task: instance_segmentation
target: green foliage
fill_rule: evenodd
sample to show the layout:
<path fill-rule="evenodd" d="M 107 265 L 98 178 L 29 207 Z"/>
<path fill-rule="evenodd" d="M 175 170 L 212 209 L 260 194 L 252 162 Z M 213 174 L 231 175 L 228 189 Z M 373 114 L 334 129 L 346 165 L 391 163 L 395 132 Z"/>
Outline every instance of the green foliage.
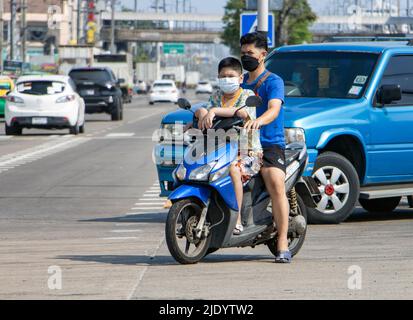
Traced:
<path fill-rule="evenodd" d="M 275 40 L 276 46 L 287 44 L 296 44 L 312 41 L 312 35 L 309 29 L 312 23 L 316 21 L 316 16 L 309 5 L 307 0 L 284 0 L 283 9 L 278 12 L 274 12 L 275 20 L 276 39 Z M 240 21 L 240 16 L 245 7 L 245 0 L 228 0 L 225 9 L 223 20 L 224 26 L 224 30 L 221 35 L 223 42 L 230 47 L 232 54 L 239 55 L 239 49 Z"/>

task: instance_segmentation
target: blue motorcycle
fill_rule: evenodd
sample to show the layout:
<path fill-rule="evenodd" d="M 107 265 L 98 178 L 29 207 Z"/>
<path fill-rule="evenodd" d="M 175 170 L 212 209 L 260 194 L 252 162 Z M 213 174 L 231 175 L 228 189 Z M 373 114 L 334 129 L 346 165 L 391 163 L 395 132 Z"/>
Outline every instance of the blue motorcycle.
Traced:
<path fill-rule="evenodd" d="M 238 208 L 233 185 L 229 172 L 231 163 L 237 158 L 239 145 L 237 140 L 229 139 L 214 142 L 212 150 L 207 132 L 203 132 L 205 139 L 194 139 L 193 143 L 186 149 L 183 161 L 174 172 L 175 183 L 177 187 L 169 198 L 173 204 L 169 211 L 165 228 L 166 240 L 169 251 L 176 261 L 182 264 L 196 264 L 207 255 L 221 248 L 238 247 L 254 247 L 263 244 L 267 245 L 273 255 L 276 255 L 277 228 L 273 221 L 270 196 L 266 190 L 264 182 L 260 174 L 254 175 L 244 187 L 243 203 L 241 213 L 244 230 L 240 235 L 234 235 L 233 231 L 236 225 L 238 213 Z M 304 243 L 307 227 L 307 217 L 306 206 L 315 207 L 313 196 L 319 192 L 317 185 L 302 175 L 308 160 L 307 150 L 305 144 L 295 144 L 287 146 L 286 153 L 287 168 L 286 183 L 286 188 L 290 206 L 289 227 L 288 235 L 289 239 L 289 248 L 293 256 L 297 254 Z M 219 130 L 242 130 L 243 119 L 235 116 L 231 118 L 215 118 L 212 129 Z M 255 96 L 247 98 L 246 107 L 258 107 L 262 102 L 260 98 Z M 189 101 L 181 98 L 178 102 L 179 107 L 188 110 L 192 109 Z"/>

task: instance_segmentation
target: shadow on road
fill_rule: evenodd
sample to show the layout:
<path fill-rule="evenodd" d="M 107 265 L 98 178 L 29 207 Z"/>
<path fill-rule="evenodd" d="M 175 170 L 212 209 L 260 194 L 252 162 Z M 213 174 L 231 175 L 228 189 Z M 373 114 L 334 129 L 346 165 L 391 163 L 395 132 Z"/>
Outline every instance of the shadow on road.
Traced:
<path fill-rule="evenodd" d="M 108 264 L 121 265 L 165 266 L 176 265 L 180 265 L 170 256 L 165 256 L 163 255 L 152 257 L 145 255 L 64 255 L 62 256 L 57 256 L 56 259 L 84 262 L 91 262 Z M 212 254 L 200 261 L 200 264 L 243 262 L 261 261 L 264 262 L 273 263 L 273 257 L 270 255 L 254 255 L 216 254 Z"/>
<path fill-rule="evenodd" d="M 388 221 L 392 220 L 396 221 L 405 220 L 413 220 L 413 210 L 411 209 L 400 208 L 393 212 L 368 212 L 361 209 L 357 209 L 346 221 L 346 223 L 359 222 L 373 222 Z"/>
<path fill-rule="evenodd" d="M 167 217 L 167 213 L 165 212 L 155 212 L 151 213 L 143 213 L 134 215 L 122 216 L 118 217 L 100 218 L 84 220 L 78 220 L 78 222 L 107 222 L 114 223 L 112 222 L 119 223 L 134 223 L 132 222 L 141 223 L 165 223 Z"/>

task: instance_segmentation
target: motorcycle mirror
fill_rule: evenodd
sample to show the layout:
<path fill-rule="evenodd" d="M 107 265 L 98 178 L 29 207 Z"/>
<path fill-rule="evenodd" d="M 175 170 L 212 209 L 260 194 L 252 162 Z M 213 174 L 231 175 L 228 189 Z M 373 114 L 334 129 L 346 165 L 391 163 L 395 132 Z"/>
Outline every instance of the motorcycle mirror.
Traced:
<path fill-rule="evenodd" d="M 262 99 L 258 96 L 251 96 L 247 98 L 246 102 L 246 106 L 251 107 L 259 107 L 262 103 Z"/>
<path fill-rule="evenodd" d="M 185 110 L 189 110 L 191 109 L 191 105 L 189 101 L 187 99 L 183 98 L 179 98 L 177 103 L 179 107 Z"/>

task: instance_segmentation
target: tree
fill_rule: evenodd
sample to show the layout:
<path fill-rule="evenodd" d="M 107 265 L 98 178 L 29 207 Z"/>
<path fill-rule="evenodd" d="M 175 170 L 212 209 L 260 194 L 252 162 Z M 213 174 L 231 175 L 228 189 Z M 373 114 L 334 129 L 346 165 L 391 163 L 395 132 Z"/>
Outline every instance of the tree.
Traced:
<path fill-rule="evenodd" d="M 306 42 L 311 42 L 312 38 L 312 34 L 309 30 L 310 25 L 316 20 L 316 16 L 311 9 L 307 0 L 284 0 L 282 11 L 274 12 L 275 20 L 275 43 L 277 47 L 286 44 L 296 44 Z M 240 16 L 245 7 L 245 0 L 228 0 L 225 9 L 223 20 L 225 26 L 221 36 L 224 43 L 230 47 L 232 54 L 239 54 L 240 19 Z"/>

